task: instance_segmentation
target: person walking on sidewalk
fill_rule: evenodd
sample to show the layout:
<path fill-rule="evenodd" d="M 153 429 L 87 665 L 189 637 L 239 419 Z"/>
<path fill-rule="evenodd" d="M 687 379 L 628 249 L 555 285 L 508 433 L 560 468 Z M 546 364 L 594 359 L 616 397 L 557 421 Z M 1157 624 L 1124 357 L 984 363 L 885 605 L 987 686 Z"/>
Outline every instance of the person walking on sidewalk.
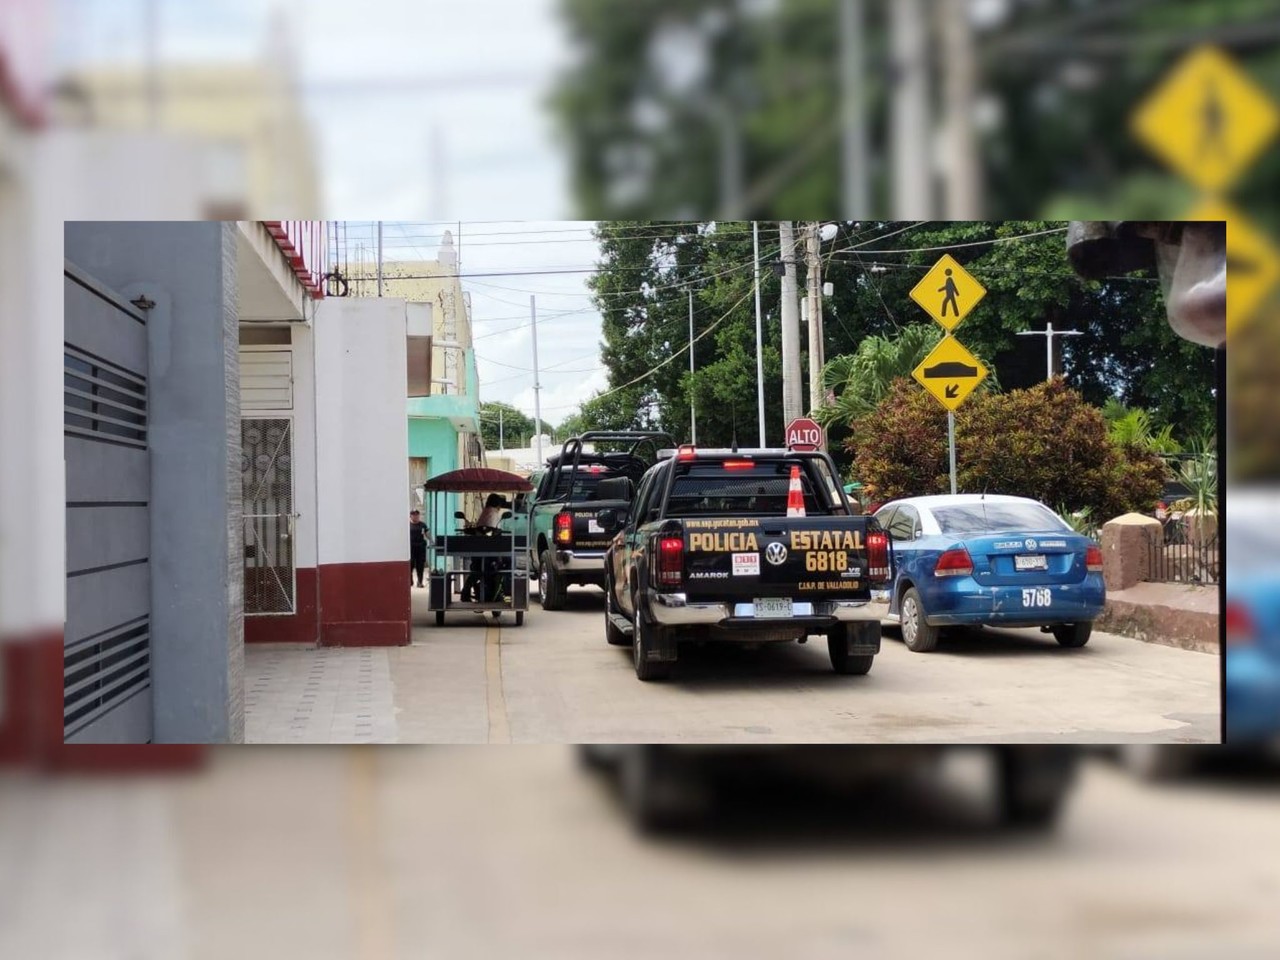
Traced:
<path fill-rule="evenodd" d="M 420 588 L 424 586 L 424 577 L 427 549 L 427 537 L 429 533 L 427 525 L 421 521 L 420 511 L 414 509 L 410 514 L 409 534 L 411 578 L 411 586 L 413 586 L 416 578 L 416 586 Z"/>

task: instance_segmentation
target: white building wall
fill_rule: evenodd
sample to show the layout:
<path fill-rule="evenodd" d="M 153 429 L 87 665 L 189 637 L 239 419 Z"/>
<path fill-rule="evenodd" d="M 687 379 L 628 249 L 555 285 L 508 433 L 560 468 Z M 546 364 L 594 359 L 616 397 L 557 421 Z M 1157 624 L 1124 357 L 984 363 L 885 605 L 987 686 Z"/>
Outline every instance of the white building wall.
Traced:
<path fill-rule="evenodd" d="M 320 565 L 400 561 L 408 555 L 404 495 L 408 482 L 408 444 L 405 404 L 407 387 L 406 302 L 397 298 L 329 298 L 319 302 L 313 326 L 315 357 L 319 536 L 318 551 Z"/>

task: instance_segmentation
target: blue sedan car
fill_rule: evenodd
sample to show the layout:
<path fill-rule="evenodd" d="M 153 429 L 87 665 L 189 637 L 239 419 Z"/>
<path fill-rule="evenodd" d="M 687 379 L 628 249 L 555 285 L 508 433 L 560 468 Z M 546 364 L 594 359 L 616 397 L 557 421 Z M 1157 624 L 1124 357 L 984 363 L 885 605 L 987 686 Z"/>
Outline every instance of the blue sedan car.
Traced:
<path fill-rule="evenodd" d="M 893 540 L 894 574 L 889 596 L 889 620 L 900 623 L 904 644 L 913 652 L 928 652 L 936 648 L 941 629 L 948 626 L 985 625 L 1008 627 L 1043 627 L 1064 647 L 1083 647 L 1090 638 L 1093 621 L 1102 614 L 1105 602 L 1102 555 L 1097 543 L 1075 531 L 1051 510 L 1035 500 L 1014 496 L 966 494 L 906 498 L 885 504 L 874 514 Z"/>
<path fill-rule="evenodd" d="M 1225 704 L 1227 741 L 1237 745 L 1263 745 L 1280 749 L 1280 531 L 1280 499 L 1269 491 L 1236 490 L 1230 493 L 1230 509 L 1226 512 L 1227 558 L 1225 636 Z"/>

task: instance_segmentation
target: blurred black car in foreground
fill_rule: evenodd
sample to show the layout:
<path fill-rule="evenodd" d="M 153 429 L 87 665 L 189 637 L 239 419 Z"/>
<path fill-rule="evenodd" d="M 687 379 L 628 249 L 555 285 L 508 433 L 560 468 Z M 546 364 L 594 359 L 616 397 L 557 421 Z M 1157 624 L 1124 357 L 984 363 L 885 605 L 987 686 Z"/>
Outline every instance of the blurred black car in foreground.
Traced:
<path fill-rule="evenodd" d="M 643 834 L 711 823 L 732 802 L 748 796 L 758 800 L 787 793 L 768 794 L 770 782 L 807 783 L 830 789 L 833 796 L 847 797 L 864 789 L 904 780 L 935 770 L 950 750 L 985 751 L 994 762 L 990 764 L 999 825 L 1048 831 L 1056 824 L 1076 779 L 1081 752 L 1074 746 L 1000 746 L 964 748 L 928 745 L 717 746 L 589 744 L 578 747 L 583 765 L 612 777 L 629 820 Z M 841 803 L 838 810 L 814 810 L 814 815 L 835 815 L 844 822 L 859 816 L 856 806 Z"/>

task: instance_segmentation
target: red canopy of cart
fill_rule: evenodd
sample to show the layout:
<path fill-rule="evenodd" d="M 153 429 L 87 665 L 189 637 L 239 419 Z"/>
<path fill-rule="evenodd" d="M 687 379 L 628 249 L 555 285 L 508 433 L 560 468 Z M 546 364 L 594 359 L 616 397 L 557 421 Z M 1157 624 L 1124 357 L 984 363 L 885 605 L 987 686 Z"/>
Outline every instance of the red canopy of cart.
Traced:
<path fill-rule="evenodd" d="M 466 468 L 445 473 L 432 478 L 424 484 L 424 491 L 431 492 L 478 493 L 503 491 L 520 492 L 529 492 L 534 489 L 527 479 L 517 474 L 490 468 Z"/>

